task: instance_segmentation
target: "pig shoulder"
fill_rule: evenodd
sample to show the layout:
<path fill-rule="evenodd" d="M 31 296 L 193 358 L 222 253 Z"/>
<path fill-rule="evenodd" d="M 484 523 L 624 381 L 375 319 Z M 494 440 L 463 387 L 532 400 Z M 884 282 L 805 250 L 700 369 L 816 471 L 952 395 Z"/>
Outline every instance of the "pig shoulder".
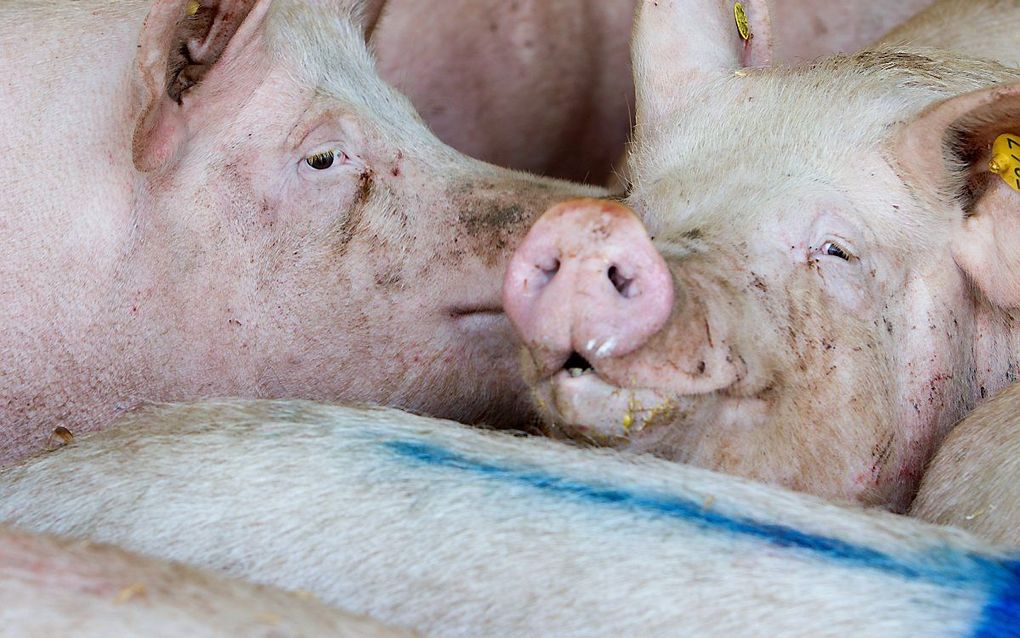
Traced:
<path fill-rule="evenodd" d="M 990 541 L 1020 546 L 1020 493 L 1017 489 L 1020 478 L 1020 384 L 1013 384 L 980 406 L 957 426 L 944 442 L 928 467 L 911 511 L 912 515 L 930 522 L 964 528 Z"/>
<path fill-rule="evenodd" d="M 209 636 L 362 636 L 366 638 L 385 638 L 412 635 L 329 607 L 306 594 L 300 595 L 229 579 L 189 567 L 135 555 L 110 546 L 32 534 L 0 526 L 0 631 L 1 635 L 102 637 L 113 636 L 189 636 L 198 638 Z"/>

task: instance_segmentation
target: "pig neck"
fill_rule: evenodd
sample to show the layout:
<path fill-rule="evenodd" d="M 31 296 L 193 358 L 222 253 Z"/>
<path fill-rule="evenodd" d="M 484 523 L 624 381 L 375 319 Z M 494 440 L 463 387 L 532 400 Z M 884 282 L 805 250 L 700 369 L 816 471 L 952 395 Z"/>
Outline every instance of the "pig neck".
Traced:
<path fill-rule="evenodd" d="M 992 396 L 1006 386 L 1016 381 L 1020 373 L 1020 331 L 1017 327 L 1020 311 L 1003 309 L 994 307 L 982 298 L 976 301 L 976 329 L 974 351 L 978 398 Z"/>
<path fill-rule="evenodd" d="M 0 465 L 43 447 L 58 424 L 77 434 L 101 427 L 119 412 L 143 401 L 245 392 L 235 380 L 244 376 L 244 366 L 227 360 L 231 344 L 213 341 L 220 333 L 202 328 L 205 317 L 198 294 L 186 301 L 166 284 L 184 288 L 176 273 L 152 268 L 153 256 L 169 250 L 156 231 L 155 211 L 147 207 L 145 189 L 152 178 L 137 172 L 132 165 L 131 139 L 140 108 L 135 66 L 136 47 L 149 2 L 84 1 L 70 5 L 41 3 L 25 9 L 0 8 L 0 24 L 20 25 L 15 33 L 0 26 L 0 70 L 6 77 L 0 105 L 8 123 L 2 137 L 12 146 L 0 155 L 0 183 L 11 185 L 0 207 L 0 320 Z M 26 37 L 21 25 L 30 23 L 43 32 L 42 38 Z"/>

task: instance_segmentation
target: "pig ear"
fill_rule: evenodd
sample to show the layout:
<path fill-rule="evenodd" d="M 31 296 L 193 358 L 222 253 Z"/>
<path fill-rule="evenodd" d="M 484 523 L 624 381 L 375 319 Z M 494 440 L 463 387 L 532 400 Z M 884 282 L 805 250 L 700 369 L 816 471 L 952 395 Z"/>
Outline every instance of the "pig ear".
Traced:
<path fill-rule="evenodd" d="M 1020 254 L 1015 247 L 1020 244 L 1020 193 L 1013 189 L 1020 189 L 1020 84 L 985 89 L 946 100 L 930 108 L 905 127 L 897 141 L 896 154 L 903 176 L 927 205 L 944 207 L 948 201 L 956 212 L 952 241 L 954 260 L 993 304 L 1008 308 L 1020 307 Z M 996 147 L 997 167 L 1003 175 L 992 172 L 993 145 L 1002 134 L 1012 134 L 1013 142 L 1004 137 Z"/>
<path fill-rule="evenodd" d="M 369 41 L 373 36 L 376 27 L 387 5 L 387 0 L 363 0 L 358 8 L 360 12 L 360 24 L 364 32 L 366 41 Z"/>
<path fill-rule="evenodd" d="M 767 0 L 640 0 L 636 18 L 632 49 L 637 96 L 637 119 L 639 127 L 652 122 L 683 107 L 685 87 L 750 66 L 767 66 L 771 63 L 772 33 Z"/>
<path fill-rule="evenodd" d="M 141 171 L 151 171 L 171 164 L 189 137 L 189 123 L 205 101 L 229 93 L 225 86 L 243 74 L 242 69 L 259 64 L 259 57 L 250 54 L 261 46 L 264 20 L 272 0 L 156 0 L 144 24 L 138 47 L 138 62 L 143 110 L 133 136 L 133 158 L 135 167 Z M 332 0 L 333 8 L 359 22 L 367 39 L 375 28 L 386 4 L 386 0 Z"/>
<path fill-rule="evenodd" d="M 242 62 L 242 53 L 259 39 L 264 16 L 269 3 L 265 0 L 157 0 L 143 25 L 139 43 L 137 60 L 143 108 L 133 136 L 133 156 L 135 167 L 142 171 L 154 170 L 171 163 L 189 136 L 189 115 L 210 92 L 208 84 L 221 87 L 226 82 L 222 68 L 229 65 L 236 69 Z"/>

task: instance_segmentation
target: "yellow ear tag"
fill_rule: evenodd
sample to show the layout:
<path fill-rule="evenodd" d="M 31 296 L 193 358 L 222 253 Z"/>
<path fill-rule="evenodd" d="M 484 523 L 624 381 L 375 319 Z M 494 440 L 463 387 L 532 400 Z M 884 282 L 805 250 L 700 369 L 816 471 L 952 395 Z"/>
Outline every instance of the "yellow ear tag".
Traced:
<path fill-rule="evenodd" d="M 1016 191 L 1020 193 L 1020 137 L 1009 134 L 1002 134 L 994 141 L 992 149 L 992 156 L 988 166 L 990 171 L 1001 176 L 1006 183 Z"/>
<path fill-rule="evenodd" d="M 186 6 L 186 16 L 192 16 L 196 15 L 201 6 L 200 0 L 189 0 Z"/>
<path fill-rule="evenodd" d="M 743 40 L 746 41 L 750 40 L 751 34 L 750 23 L 742 3 L 736 2 L 733 9 L 737 28 L 740 35 Z"/>

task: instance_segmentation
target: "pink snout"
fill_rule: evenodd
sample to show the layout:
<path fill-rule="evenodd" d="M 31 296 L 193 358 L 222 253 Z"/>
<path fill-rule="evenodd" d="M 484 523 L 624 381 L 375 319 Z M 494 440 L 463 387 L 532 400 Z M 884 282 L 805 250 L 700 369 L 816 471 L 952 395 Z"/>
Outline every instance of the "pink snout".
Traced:
<path fill-rule="evenodd" d="M 672 276 L 665 262 L 653 245 L 640 220 L 626 206 L 607 200 L 577 199 L 561 203 L 548 210 L 534 225 L 511 259 L 503 284 L 503 302 L 506 313 L 546 374 L 556 372 L 574 351 L 597 367 L 598 359 L 623 356 L 639 348 L 664 327 L 671 314 L 674 301 Z"/>

